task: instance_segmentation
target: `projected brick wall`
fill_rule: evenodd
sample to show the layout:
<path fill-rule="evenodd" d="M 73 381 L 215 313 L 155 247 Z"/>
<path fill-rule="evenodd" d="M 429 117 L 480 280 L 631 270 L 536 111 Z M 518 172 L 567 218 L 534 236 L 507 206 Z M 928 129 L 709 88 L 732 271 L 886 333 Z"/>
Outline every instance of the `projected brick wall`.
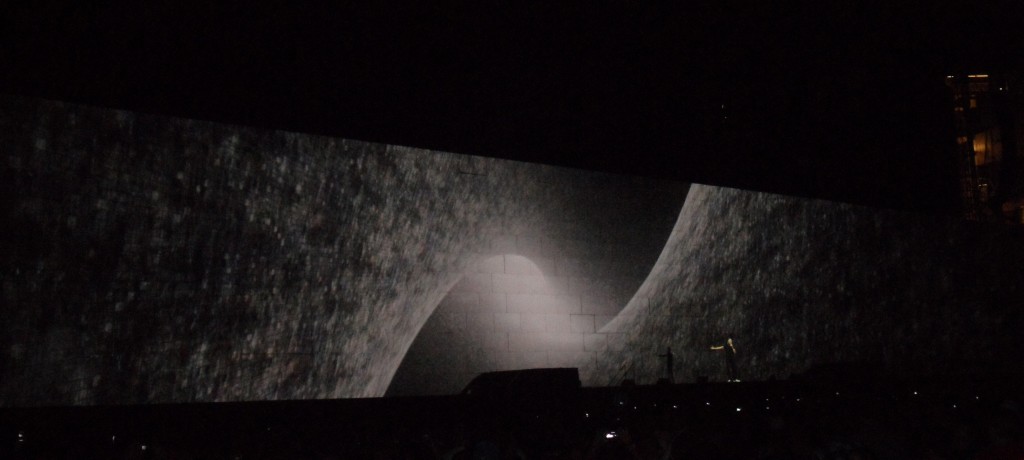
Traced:
<path fill-rule="evenodd" d="M 857 360 L 900 371 L 945 372 L 1021 365 L 1024 346 L 1022 240 L 1007 229 L 798 198 L 706 186 L 696 186 L 293 133 L 268 131 L 20 98 L 0 98 L 0 405 L 104 404 L 363 397 L 457 391 L 477 371 L 548 366 L 579 366 L 584 385 L 615 384 L 628 377 L 647 384 L 662 376 L 658 355 L 670 346 L 676 355 L 677 381 L 703 375 L 721 379 L 721 358 L 707 349 L 728 334 L 735 337 L 744 378 L 785 377 L 820 363 Z"/>
<path fill-rule="evenodd" d="M 608 336 L 597 331 L 614 318 L 633 295 L 651 265 L 654 255 L 628 246 L 628 241 L 597 243 L 587 246 L 536 236 L 510 237 L 496 239 L 491 248 L 500 254 L 483 256 L 449 292 L 417 337 L 391 384 L 388 395 L 447 394 L 457 392 L 477 374 L 488 371 L 550 367 L 569 367 L 588 368 L 607 348 Z M 600 261 L 614 253 L 619 261 Z M 624 262 L 630 259 L 642 259 L 632 263 Z"/>
<path fill-rule="evenodd" d="M 1013 229 L 947 218 L 866 208 L 844 204 L 694 184 L 665 249 L 646 281 L 620 315 L 601 330 L 618 343 L 583 372 L 594 385 L 616 384 L 627 377 L 649 384 L 664 372 L 655 354 L 671 347 L 676 357 L 676 379 L 687 382 L 704 375 L 717 382 L 727 379 L 723 355 L 708 349 L 730 336 L 735 340 L 740 378 L 747 380 L 784 379 L 818 365 L 854 363 L 882 374 L 906 377 L 1023 371 L 1024 336 L 1018 333 L 1024 325 L 1024 272 L 1018 268 L 1024 258 L 1024 241 Z"/>
<path fill-rule="evenodd" d="M 597 333 L 627 304 L 651 270 L 666 241 L 678 214 L 664 211 L 681 205 L 686 189 L 657 181 L 638 187 L 623 178 L 595 175 L 586 180 L 580 179 L 561 191 L 562 197 L 558 203 L 547 203 L 552 217 L 541 225 L 522 227 L 518 234 L 506 233 L 495 235 L 441 302 L 408 351 L 389 388 L 387 395 L 440 394 L 457 392 L 477 374 L 488 371 L 546 367 L 576 367 L 586 369 L 608 347 L 607 333 Z"/>
<path fill-rule="evenodd" d="M 569 256 L 577 245 L 628 246 L 644 263 L 615 275 L 637 287 L 657 256 L 686 195 L 687 185 L 292 133 L 268 131 L 26 99 L 0 98 L 0 145 L 4 145 L 0 243 L 2 288 L 0 351 L 0 405 L 97 404 L 382 396 L 419 330 L 450 290 L 469 290 L 479 275 L 495 277 L 495 286 L 524 281 L 513 273 L 473 274 L 480 257 L 505 253 L 502 244 L 528 248 L 527 235 L 539 235 L 561 242 Z M 619 307 L 630 296 L 616 290 Z M 613 223 L 633 220 L 629 229 Z M 612 252 L 595 261 L 616 259 Z"/>

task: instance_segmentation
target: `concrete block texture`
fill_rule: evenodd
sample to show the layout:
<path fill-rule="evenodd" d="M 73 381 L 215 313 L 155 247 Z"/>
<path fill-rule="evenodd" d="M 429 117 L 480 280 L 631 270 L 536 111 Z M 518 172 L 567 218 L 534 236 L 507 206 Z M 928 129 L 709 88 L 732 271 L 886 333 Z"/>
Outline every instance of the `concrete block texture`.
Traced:
<path fill-rule="evenodd" d="M 570 331 L 574 333 L 591 333 L 595 332 L 595 320 L 594 315 L 577 315 L 575 314 L 570 316 Z"/>
<path fill-rule="evenodd" d="M 505 273 L 505 258 L 502 254 L 497 256 L 481 256 L 476 266 L 475 271 L 481 273 Z"/>
<path fill-rule="evenodd" d="M 596 359 L 596 353 L 589 351 L 548 351 L 548 362 L 551 367 L 591 367 L 591 363 Z"/>
<path fill-rule="evenodd" d="M 520 332 L 516 333 L 509 333 L 508 340 L 510 350 L 515 351 L 584 351 L 583 340 L 583 334 L 567 333 L 531 332 Z"/>
<path fill-rule="evenodd" d="M 568 294 L 573 292 L 569 278 L 528 274 L 493 274 L 493 292 L 513 294 L 527 294 L 550 295 Z"/>
<path fill-rule="evenodd" d="M 493 275 L 489 273 L 469 273 L 462 277 L 452 289 L 453 292 L 462 293 L 490 293 L 494 292 Z"/>
<path fill-rule="evenodd" d="M 495 331 L 495 313 L 483 312 L 485 313 L 470 313 L 466 314 L 466 320 L 468 329 L 472 331 L 487 331 L 485 332 Z"/>
<path fill-rule="evenodd" d="M 514 331 L 519 332 L 522 328 L 522 321 L 520 313 L 496 313 L 494 317 L 494 330 L 508 332 Z"/>
<path fill-rule="evenodd" d="M 529 313 L 552 314 L 577 314 L 582 312 L 582 308 L 581 297 L 577 295 L 565 294 L 508 294 L 507 301 L 507 312 Z"/>
<path fill-rule="evenodd" d="M 438 306 L 446 311 L 465 313 L 469 311 L 477 310 L 481 302 L 481 298 L 480 293 L 455 290 L 453 289 L 442 301 Z"/>
<path fill-rule="evenodd" d="M 542 332 L 548 329 L 548 321 L 549 315 L 537 313 L 523 313 L 519 315 L 521 319 L 520 330 L 527 332 Z"/>
<path fill-rule="evenodd" d="M 559 249 L 556 242 L 547 237 L 539 236 L 522 235 L 517 237 L 516 248 L 514 253 L 528 257 L 532 260 L 539 258 L 549 258 L 559 255 Z"/>
<path fill-rule="evenodd" d="M 512 369 L 529 369 L 550 367 L 550 362 L 548 356 L 550 352 L 546 351 L 531 351 L 514 353 L 511 365 Z"/>
<path fill-rule="evenodd" d="M 469 350 L 482 350 L 505 351 L 510 350 L 510 346 L 509 333 L 501 331 L 481 331 L 468 334 L 469 346 Z"/>
<path fill-rule="evenodd" d="M 495 235 L 490 242 L 490 253 L 501 255 L 506 254 L 513 254 L 517 252 L 517 237 L 513 234 L 502 234 L 500 235 Z"/>
<path fill-rule="evenodd" d="M 630 299 L 622 295 L 607 295 L 584 293 L 581 298 L 582 313 L 609 316 L 613 316 L 623 309 Z"/>
<path fill-rule="evenodd" d="M 519 255 L 504 255 L 504 273 L 512 275 L 554 275 L 555 269 L 554 259 L 549 257 L 541 256 L 532 256 L 528 257 Z"/>
<path fill-rule="evenodd" d="M 584 347 L 586 351 L 595 352 L 605 351 L 608 347 L 608 334 L 584 334 Z"/>

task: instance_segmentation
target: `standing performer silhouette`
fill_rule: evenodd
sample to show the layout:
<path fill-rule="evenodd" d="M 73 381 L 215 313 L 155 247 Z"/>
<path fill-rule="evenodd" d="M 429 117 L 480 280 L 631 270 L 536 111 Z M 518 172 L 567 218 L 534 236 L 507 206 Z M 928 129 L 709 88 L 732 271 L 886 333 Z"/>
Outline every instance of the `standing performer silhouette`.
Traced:
<path fill-rule="evenodd" d="M 728 382 L 739 382 L 738 374 L 735 361 L 736 350 L 734 346 L 732 338 L 727 338 L 726 345 L 712 346 L 710 350 L 723 350 L 725 354 L 727 377 L 728 375 Z"/>
<path fill-rule="evenodd" d="M 674 370 L 673 355 L 670 347 L 668 347 L 665 354 L 658 355 L 659 357 L 666 358 L 666 366 L 667 378 L 670 383 L 674 383 Z"/>

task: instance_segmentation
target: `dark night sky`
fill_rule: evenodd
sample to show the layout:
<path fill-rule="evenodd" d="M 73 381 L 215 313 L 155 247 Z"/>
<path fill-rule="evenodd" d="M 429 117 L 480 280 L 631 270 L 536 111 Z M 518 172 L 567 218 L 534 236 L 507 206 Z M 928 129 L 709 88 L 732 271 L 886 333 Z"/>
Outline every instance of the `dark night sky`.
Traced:
<path fill-rule="evenodd" d="M 955 207 L 955 176 L 944 74 L 1015 69 L 1024 49 L 1014 3 L 929 3 L 926 9 L 880 1 L 781 6 L 775 2 L 713 2 L 665 7 L 636 4 L 600 8 L 565 4 L 522 7 L 518 2 L 480 1 L 448 10 L 411 2 L 304 9 L 285 1 L 221 6 L 172 1 L 100 6 L 87 2 L 38 2 L 4 6 L 0 14 L 0 91 L 128 109 L 615 172 L 708 183 L 901 208 L 941 211 Z"/>

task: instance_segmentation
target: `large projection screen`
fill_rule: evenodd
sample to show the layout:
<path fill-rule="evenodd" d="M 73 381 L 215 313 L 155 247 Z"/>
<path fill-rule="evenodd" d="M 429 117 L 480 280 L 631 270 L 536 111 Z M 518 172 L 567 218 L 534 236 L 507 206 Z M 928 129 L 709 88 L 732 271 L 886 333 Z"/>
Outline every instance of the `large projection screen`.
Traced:
<path fill-rule="evenodd" d="M 587 386 L 613 385 L 630 378 L 640 383 L 727 379 L 723 353 L 710 348 L 734 339 L 737 371 L 744 380 L 782 378 L 828 363 L 867 363 L 893 375 L 974 372 L 1017 366 L 1021 347 L 1022 241 L 1003 229 L 944 218 L 714 186 L 663 181 L 297 133 L 266 130 L 7 96 L 0 98 L 0 139 L 3 173 L 0 283 L 0 406 L 128 404 L 370 397 L 453 393 L 481 371 L 576 366 Z M 674 374 L 667 376 L 662 354 L 674 353 Z"/>

